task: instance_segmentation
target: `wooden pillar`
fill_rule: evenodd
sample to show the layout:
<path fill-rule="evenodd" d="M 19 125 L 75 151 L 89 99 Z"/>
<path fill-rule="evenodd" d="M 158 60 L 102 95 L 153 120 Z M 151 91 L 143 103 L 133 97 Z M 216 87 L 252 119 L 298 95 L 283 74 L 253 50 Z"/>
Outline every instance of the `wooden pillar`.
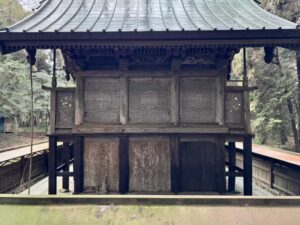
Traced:
<path fill-rule="evenodd" d="M 235 176 L 231 176 L 235 173 L 236 159 L 236 149 L 235 142 L 229 142 L 228 145 L 228 153 L 229 169 L 228 186 L 228 191 L 230 192 L 234 192 L 235 190 L 235 186 L 236 178 Z"/>
<path fill-rule="evenodd" d="M 243 164 L 244 188 L 244 195 L 252 195 L 252 136 L 250 135 L 246 135 L 248 136 L 244 137 L 244 141 L 243 160 Z"/>
<path fill-rule="evenodd" d="M 53 136 L 50 136 L 49 139 L 49 148 L 48 171 L 49 177 L 48 188 L 48 192 L 50 195 L 58 193 L 57 192 L 57 138 Z"/>
<path fill-rule="evenodd" d="M 83 168 L 84 170 L 83 163 L 84 159 L 83 158 L 83 137 L 77 137 L 74 143 L 74 193 L 77 194 L 83 192 L 84 179 L 84 175 Z"/>
<path fill-rule="evenodd" d="M 64 160 L 63 160 L 65 164 L 65 167 L 63 169 L 64 172 L 69 172 L 69 167 L 70 167 L 69 163 L 70 159 L 70 146 L 69 142 L 64 142 L 63 144 L 63 148 Z M 63 176 L 62 187 L 65 191 L 69 191 L 69 176 Z"/>
<path fill-rule="evenodd" d="M 171 153 L 171 191 L 175 193 L 179 193 L 180 191 L 180 166 L 179 143 L 179 137 L 174 135 L 175 136 L 171 136 L 171 143 L 170 141 L 171 147 L 170 145 Z"/>
<path fill-rule="evenodd" d="M 274 187 L 273 183 L 274 185 L 274 163 L 273 159 L 270 159 L 270 175 L 269 180 L 270 184 L 269 184 L 271 189 L 275 188 Z"/>
<path fill-rule="evenodd" d="M 129 188 L 129 144 L 129 140 L 127 135 L 122 135 L 121 137 L 120 135 L 119 148 L 119 190 L 121 194 L 124 194 L 128 192 Z"/>

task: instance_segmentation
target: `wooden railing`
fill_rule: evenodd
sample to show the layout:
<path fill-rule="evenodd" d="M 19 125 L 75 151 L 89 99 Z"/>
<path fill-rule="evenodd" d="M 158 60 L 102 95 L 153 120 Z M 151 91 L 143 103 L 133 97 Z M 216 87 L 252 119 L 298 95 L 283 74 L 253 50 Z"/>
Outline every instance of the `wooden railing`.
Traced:
<path fill-rule="evenodd" d="M 281 160 L 276 159 L 266 156 L 262 154 L 252 153 L 252 159 L 253 181 L 257 183 L 265 188 L 270 191 L 280 195 L 300 195 L 300 166 Z M 243 150 L 236 148 L 236 167 L 243 170 Z"/>
<path fill-rule="evenodd" d="M 16 157 L 5 160 L 0 162 L 0 193 L 18 193 L 22 191 L 27 188 L 28 176 L 29 163 L 29 159 L 30 155 L 27 152 L 23 154 Z M 33 153 L 32 162 L 32 179 L 34 183 L 40 180 L 48 175 L 48 153 L 49 155 L 48 147 L 39 151 Z M 62 144 L 59 144 L 57 150 L 57 160 L 58 170 L 62 170 L 66 163 L 65 156 L 65 152 L 63 151 Z M 71 155 L 72 158 L 72 152 Z"/>

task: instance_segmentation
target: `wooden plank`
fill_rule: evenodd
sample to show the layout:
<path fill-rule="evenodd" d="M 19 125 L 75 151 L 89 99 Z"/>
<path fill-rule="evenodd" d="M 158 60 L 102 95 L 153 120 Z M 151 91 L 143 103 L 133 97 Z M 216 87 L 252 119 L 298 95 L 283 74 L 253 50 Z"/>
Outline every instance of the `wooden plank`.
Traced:
<path fill-rule="evenodd" d="M 123 135 L 120 137 L 119 152 L 119 190 L 121 194 L 124 194 L 128 192 L 129 190 L 129 154 L 128 150 L 129 146 L 128 136 L 127 135 Z"/>
<path fill-rule="evenodd" d="M 178 127 L 173 126 L 161 125 L 147 125 L 149 124 L 144 125 L 140 124 L 132 125 L 124 125 L 120 126 L 116 125 L 109 125 L 103 126 L 103 124 L 94 124 L 88 123 L 90 124 L 85 124 L 81 126 L 73 127 L 73 133 L 105 133 L 109 134 L 118 133 L 133 133 L 137 134 L 144 133 L 150 133 L 154 134 L 161 133 L 165 134 L 172 133 L 196 134 L 224 134 L 228 133 L 228 128 L 215 125 L 187 126 Z"/>
<path fill-rule="evenodd" d="M 52 136 L 50 136 L 49 139 L 49 149 L 48 168 L 49 179 L 48 188 L 48 192 L 51 196 L 52 195 L 57 193 L 57 177 L 56 173 L 57 165 L 57 155 L 56 157 L 57 151 L 57 142 L 56 137 Z"/>

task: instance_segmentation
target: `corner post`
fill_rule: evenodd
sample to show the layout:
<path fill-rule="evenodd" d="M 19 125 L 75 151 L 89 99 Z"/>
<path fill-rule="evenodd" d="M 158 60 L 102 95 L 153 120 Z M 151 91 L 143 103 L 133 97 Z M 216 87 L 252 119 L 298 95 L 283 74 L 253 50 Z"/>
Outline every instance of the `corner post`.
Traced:
<path fill-rule="evenodd" d="M 244 179 L 244 195 L 251 196 L 252 194 L 252 136 L 250 135 L 248 135 L 244 137 L 244 141 L 243 146 L 244 144 L 243 157 L 243 167 L 244 175 L 243 173 Z"/>
<path fill-rule="evenodd" d="M 49 195 L 55 195 L 57 192 L 57 138 L 54 136 L 50 136 L 49 139 L 49 149 L 48 170 L 49 176 L 48 191 Z"/>
<path fill-rule="evenodd" d="M 236 149 L 235 142 L 229 142 L 228 145 L 228 152 L 229 170 L 228 186 L 228 190 L 229 192 L 233 192 L 235 191 L 235 187 L 236 179 L 234 172 L 235 174 L 236 158 Z"/>
<path fill-rule="evenodd" d="M 83 137 L 77 137 L 74 144 L 74 182 L 74 193 L 77 194 L 83 192 L 84 180 L 84 173 L 83 156 L 84 158 L 83 151 Z"/>

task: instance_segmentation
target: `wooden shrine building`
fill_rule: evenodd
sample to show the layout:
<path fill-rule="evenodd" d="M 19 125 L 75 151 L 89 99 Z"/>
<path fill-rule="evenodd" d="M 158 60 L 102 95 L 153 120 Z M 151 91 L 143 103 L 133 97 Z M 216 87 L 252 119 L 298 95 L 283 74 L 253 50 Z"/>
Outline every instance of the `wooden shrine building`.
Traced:
<path fill-rule="evenodd" d="M 294 49 L 300 47 L 300 31 L 295 24 L 266 12 L 252 0 L 79 0 L 48 0 L 31 16 L 16 24 L 0 32 L 0 43 L 2 55 L 23 49 L 27 49 L 30 66 L 34 65 L 36 49 L 60 49 L 64 57 L 67 75 L 71 75 L 76 82 L 76 88 L 63 88 L 56 84 L 55 69 L 51 88 L 45 88 L 51 91 L 51 120 L 49 138 L 50 143 L 49 176 L 49 194 L 56 194 L 56 176 L 74 176 L 76 193 L 86 192 L 113 193 L 159 193 L 210 192 L 224 193 L 226 189 L 226 176 L 228 176 L 230 191 L 236 176 L 244 176 L 244 195 L 252 195 L 251 143 L 252 135 L 250 128 L 249 91 L 246 69 L 246 57 L 244 57 L 245 75 L 242 81 L 230 81 L 231 62 L 235 54 L 246 47 L 264 47 L 267 61 L 271 59 L 275 47 L 279 46 Z M 56 143 L 63 140 L 65 148 L 74 146 L 74 172 L 56 170 Z M 244 141 L 244 162 L 243 171 L 237 170 L 234 164 L 234 142 Z M 225 171 L 225 142 L 229 142 L 229 172 Z"/>

